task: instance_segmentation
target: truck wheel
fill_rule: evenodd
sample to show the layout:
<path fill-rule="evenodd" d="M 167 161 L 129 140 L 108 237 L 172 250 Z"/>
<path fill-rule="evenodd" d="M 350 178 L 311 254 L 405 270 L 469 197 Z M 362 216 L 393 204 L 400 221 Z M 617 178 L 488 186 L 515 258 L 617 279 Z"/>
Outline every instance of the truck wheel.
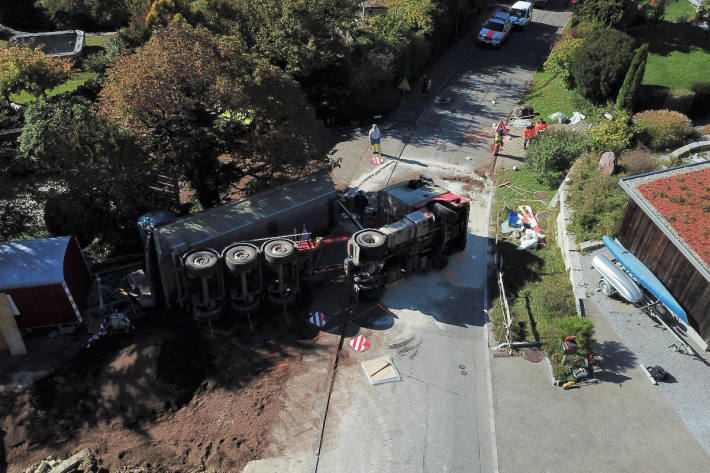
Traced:
<path fill-rule="evenodd" d="M 437 202 L 432 205 L 432 211 L 435 215 L 448 223 L 453 224 L 457 223 L 459 217 L 458 213 L 453 210 L 448 208 L 442 204 Z"/>
<path fill-rule="evenodd" d="M 243 243 L 239 243 L 227 247 L 224 251 L 223 256 L 225 264 L 230 271 L 235 272 L 245 271 L 254 267 L 258 262 L 259 250 L 255 245 Z"/>
<path fill-rule="evenodd" d="M 205 323 L 211 321 L 219 319 L 223 313 L 223 307 L 220 303 L 216 308 L 209 310 L 202 310 L 197 307 L 193 307 L 193 317 L 196 321 Z"/>
<path fill-rule="evenodd" d="M 185 269 L 188 276 L 194 278 L 213 275 L 212 274 L 219 270 L 218 261 L 219 263 L 219 256 L 214 250 L 193 250 L 186 254 L 183 259 Z"/>
<path fill-rule="evenodd" d="M 431 258 L 431 266 L 436 269 L 440 270 L 445 268 L 448 264 L 448 258 L 444 255 L 438 254 L 440 255 L 433 255 Z"/>
<path fill-rule="evenodd" d="M 275 239 L 266 242 L 262 247 L 262 251 L 268 264 L 273 264 L 274 263 L 281 264 L 289 262 L 296 258 L 297 252 L 295 245 L 292 241 L 284 239 Z"/>
<path fill-rule="evenodd" d="M 365 229 L 353 235 L 354 244 L 358 247 L 354 253 L 357 253 L 357 263 L 361 265 L 366 262 L 379 260 L 383 257 L 386 249 L 385 245 L 386 241 L 386 236 L 377 230 L 371 229 Z"/>

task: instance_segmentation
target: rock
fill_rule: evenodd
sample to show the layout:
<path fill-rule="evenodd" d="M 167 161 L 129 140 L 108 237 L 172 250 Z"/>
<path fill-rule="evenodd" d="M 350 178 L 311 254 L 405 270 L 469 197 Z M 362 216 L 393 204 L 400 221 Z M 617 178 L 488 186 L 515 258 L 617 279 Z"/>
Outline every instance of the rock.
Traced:
<path fill-rule="evenodd" d="M 34 473 L 47 473 L 51 468 L 51 467 L 47 461 L 42 461 L 39 465 L 34 471 Z"/>
<path fill-rule="evenodd" d="M 520 105 L 515 107 L 513 111 L 513 116 L 516 117 L 520 118 L 525 117 L 529 117 L 534 115 L 534 110 L 532 106 L 528 104 L 523 104 L 525 105 Z"/>
<path fill-rule="evenodd" d="M 75 471 L 80 464 L 88 457 L 91 455 L 89 449 L 84 449 L 73 455 L 56 466 L 53 467 L 50 473 L 69 473 Z"/>
<path fill-rule="evenodd" d="M 602 155 L 598 165 L 598 171 L 610 176 L 614 173 L 616 165 L 616 155 L 612 152 L 606 152 L 602 154 Z"/>

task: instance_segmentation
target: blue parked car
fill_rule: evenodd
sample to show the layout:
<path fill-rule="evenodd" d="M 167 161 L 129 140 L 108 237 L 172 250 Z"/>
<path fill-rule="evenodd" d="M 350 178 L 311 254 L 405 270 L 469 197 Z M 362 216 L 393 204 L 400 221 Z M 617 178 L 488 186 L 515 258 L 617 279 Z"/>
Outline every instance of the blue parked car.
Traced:
<path fill-rule="evenodd" d="M 483 45 L 487 44 L 495 47 L 499 47 L 507 41 L 512 27 L 509 17 L 503 18 L 495 14 L 485 22 L 483 25 L 477 36 L 477 42 Z"/>

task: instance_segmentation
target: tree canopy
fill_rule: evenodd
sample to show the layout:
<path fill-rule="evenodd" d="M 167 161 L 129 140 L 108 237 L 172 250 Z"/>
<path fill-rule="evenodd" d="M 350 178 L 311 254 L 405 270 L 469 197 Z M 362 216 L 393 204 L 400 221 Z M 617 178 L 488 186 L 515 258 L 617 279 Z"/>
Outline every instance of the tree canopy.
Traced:
<path fill-rule="evenodd" d="M 100 113 L 136 135 L 144 147 L 162 158 L 166 164 L 174 166 L 191 183 L 202 205 L 209 206 L 219 203 L 219 195 L 233 182 L 246 175 L 270 176 L 278 172 L 295 177 L 310 171 L 330 168 L 325 155 L 322 126 L 315 118 L 296 82 L 279 69 L 249 52 L 241 42 L 231 37 L 217 37 L 203 27 L 194 27 L 179 19 L 166 27 L 156 30 L 149 42 L 132 54 L 120 58 L 108 69 L 105 85 L 99 97 Z M 229 153 L 230 160 L 217 161 L 221 153 Z"/>
<path fill-rule="evenodd" d="M 66 81 L 70 75 L 71 64 L 67 60 L 46 57 L 39 47 L 35 49 L 21 45 L 14 45 L 0 50 L 0 93 L 8 101 L 10 95 L 24 90 L 36 97 L 44 96 L 47 90 L 55 87 Z"/>
<path fill-rule="evenodd" d="M 91 102 L 67 95 L 60 95 L 28 105 L 25 115 L 26 123 L 19 141 L 20 158 L 35 161 L 38 166 L 50 170 L 62 182 L 58 189 L 47 201 L 45 209 L 45 221 L 49 230 L 55 234 L 72 234 L 77 236 L 83 245 L 88 245 L 96 238 L 113 246 L 125 246 L 124 235 L 133 234 L 137 217 L 146 211 L 164 203 L 151 189 L 157 169 L 156 163 L 137 146 L 134 139 L 93 114 Z"/>

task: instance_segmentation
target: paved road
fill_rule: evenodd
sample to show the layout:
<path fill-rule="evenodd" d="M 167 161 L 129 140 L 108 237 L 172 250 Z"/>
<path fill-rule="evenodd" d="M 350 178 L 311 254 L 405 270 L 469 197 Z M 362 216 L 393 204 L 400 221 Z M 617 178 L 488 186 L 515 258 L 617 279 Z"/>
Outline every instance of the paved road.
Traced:
<path fill-rule="evenodd" d="M 337 372 L 317 471 L 325 473 L 382 472 L 493 472 L 498 469 L 492 430 L 487 336 L 483 310 L 487 252 L 487 201 L 490 183 L 467 189 L 460 183 L 448 181 L 444 185 L 473 199 L 467 251 L 452 260 L 446 270 L 413 276 L 386 291 L 382 301 L 394 314 L 381 319 L 387 329 L 363 327 L 359 332 L 372 340 L 372 349 L 357 355 L 346 348 Z M 336 146 L 336 155 L 344 158 L 343 166 L 335 173 L 344 182 L 370 190 L 423 172 L 439 180 L 462 173 L 475 178 L 474 170 L 492 170 L 493 163 L 488 148 L 493 124 L 510 113 L 549 49 L 556 33 L 569 17 L 567 13 L 556 11 L 536 11 L 536 22 L 523 32 L 515 32 L 508 45 L 499 51 L 479 48 L 468 37 L 440 61 L 443 73 L 432 72 L 436 94 L 452 98 L 450 105 L 440 106 L 416 97 L 383 123 L 385 163 L 377 168 L 370 163 L 364 132 Z M 403 377 L 401 382 L 371 387 L 364 378 L 360 362 L 384 354 L 392 356 Z"/>
<path fill-rule="evenodd" d="M 432 98 L 422 99 L 413 93 L 401 109 L 391 114 L 381 126 L 383 133 L 383 150 L 386 160 L 417 167 L 430 174 L 461 171 L 469 173 L 476 169 L 483 170 L 491 167 L 490 145 L 492 125 L 500 119 L 506 118 L 521 98 L 530 80 L 541 65 L 558 33 L 569 17 L 569 13 L 555 6 L 563 0 L 552 0 L 548 9 L 535 11 L 535 20 L 523 32 L 515 31 L 507 45 L 498 50 L 475 46 L 473 32 L 441 59 L 431 71 L 433 95 L 453 98 L 449 105 L 434 105 Z M 333 156 L 343 158 L 342 167 L 334 172 L 340 185 L 364 185 L 370 180 L 369 176 L 379 169 L 367 161 L 372 156 L 367 145 L 367 123 L 359 131 L 342 135 L 343 140 L 334 147 Z"/>

